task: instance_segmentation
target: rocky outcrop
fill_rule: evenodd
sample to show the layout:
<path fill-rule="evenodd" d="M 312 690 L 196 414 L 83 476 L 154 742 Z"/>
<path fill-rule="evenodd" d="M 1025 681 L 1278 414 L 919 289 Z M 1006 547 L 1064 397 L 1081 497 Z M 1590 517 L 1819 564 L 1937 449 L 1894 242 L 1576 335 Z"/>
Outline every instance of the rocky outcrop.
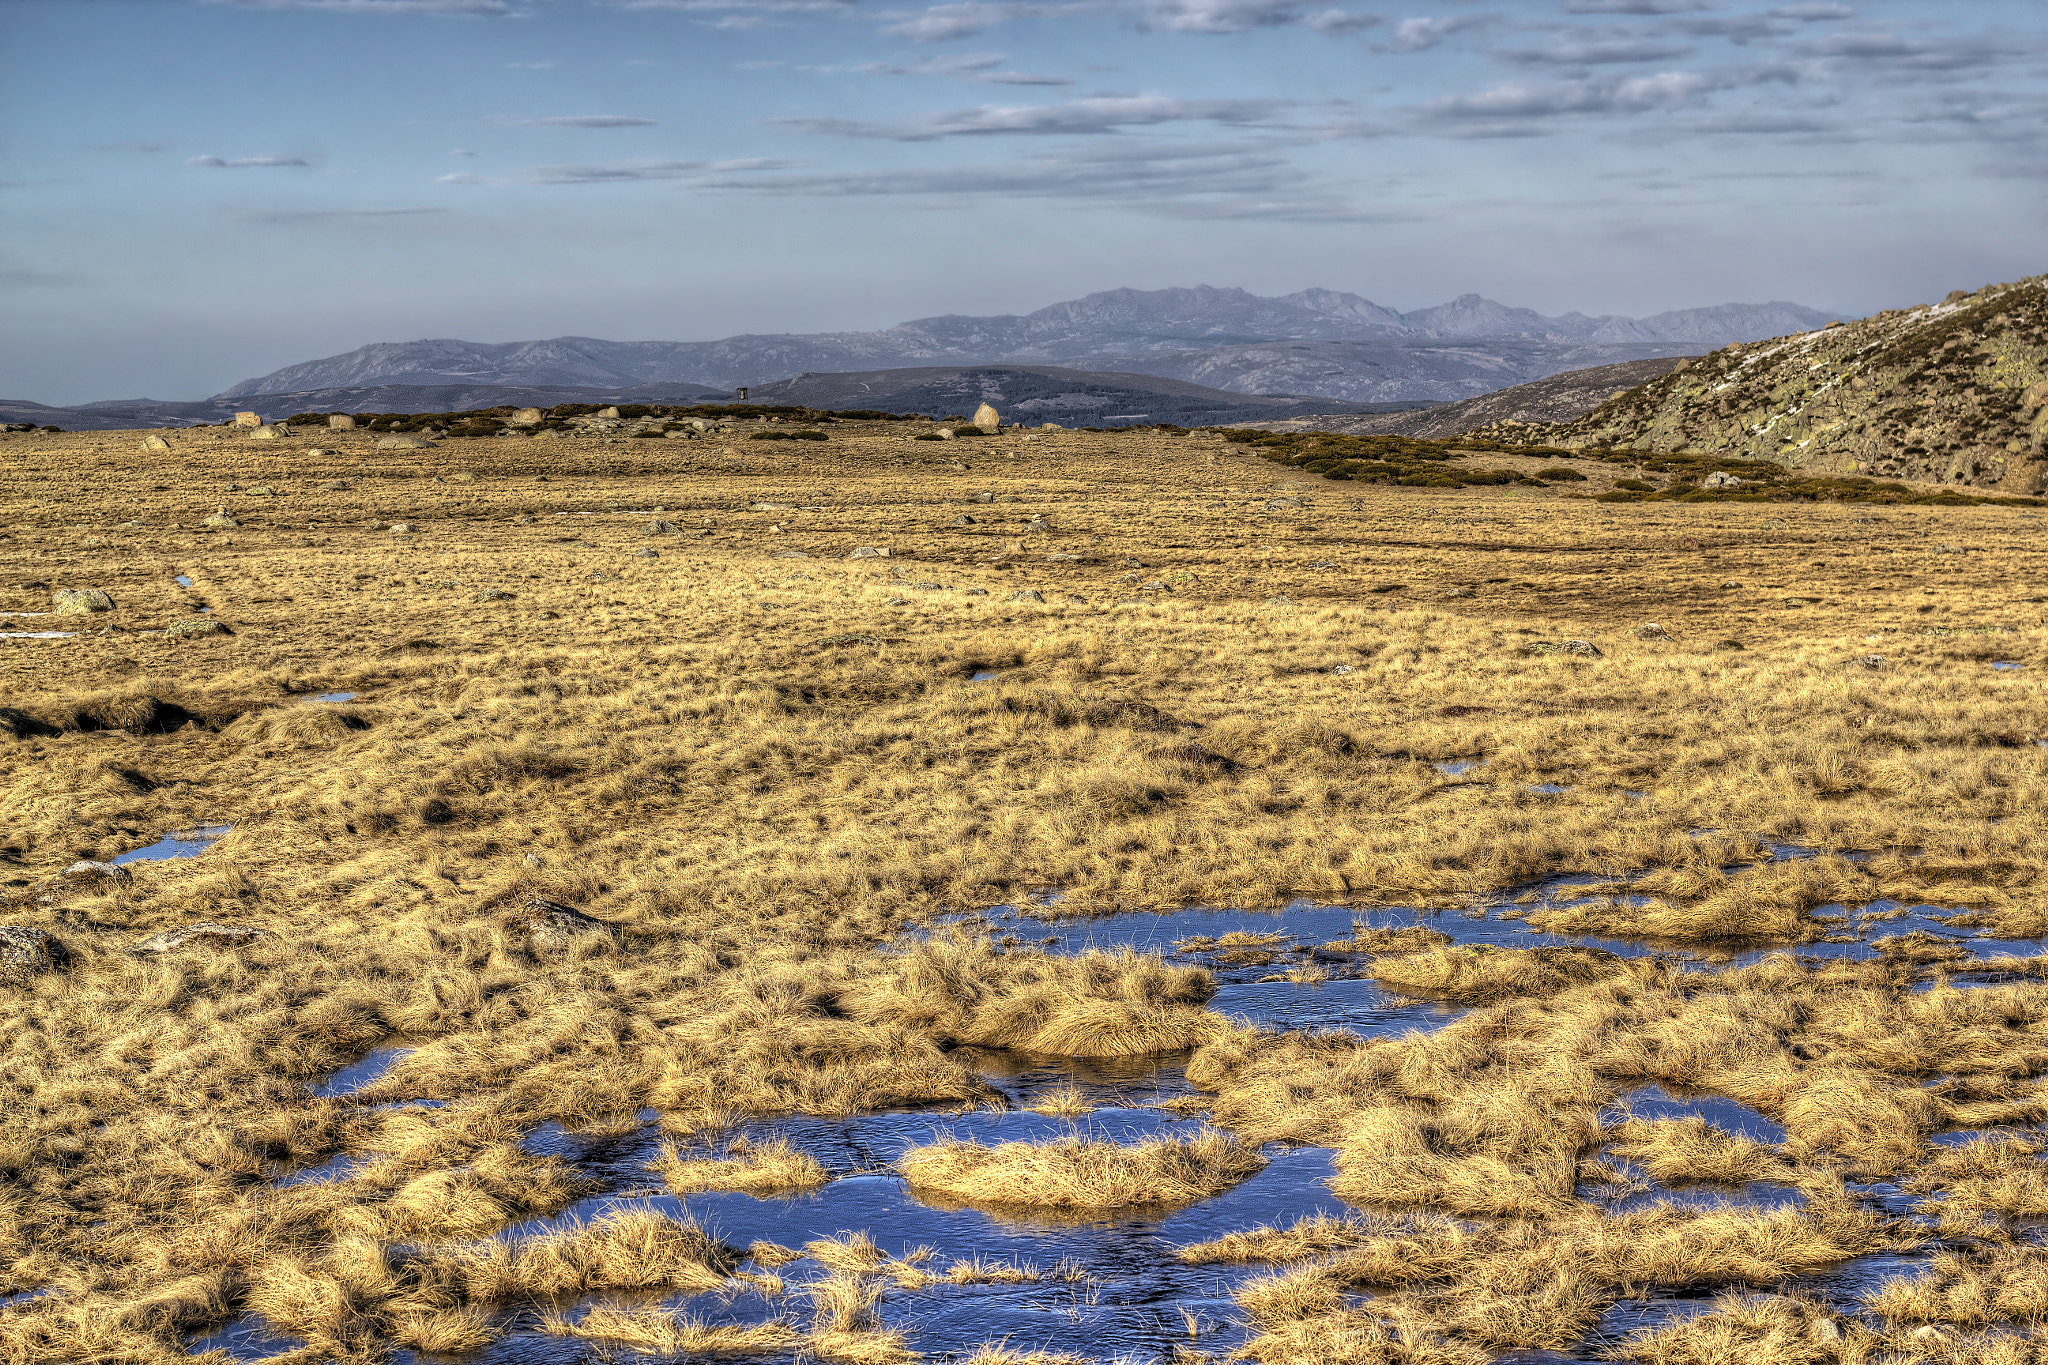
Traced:
<path fill-rule="evenodd" d="M 565 905 L 542 898 L 535 898 L 501 916 L 500 924 L 508 933 L 525 941 L 530 948 L 552 948 L 566 946 L 580 939 L 596 936 L 616 939 L 617 931 L 613 926 Z"/>
<path fill-rule="evenodd" d="M 2048 275 L 1948 296 L 1942 303 L 1880 313 L 1860 321 L 1715 352 L 1610 400 L 1577 420 L 1547 426 L 1482 429 L 1478 434 L 1522 443 L 1666 453 L 1693 452 L 1767 461 L 1817 473 L 1936 482 L 2023 496 L 2048 492 Z"/>
<path fill-rule="evenodd" d="M 254 926 L 211 923 L 199 923 L 151 935 L 135 944 L 132 951 L 138 954 L 157 955 L 192 947 L 214 951 L 242 947 L 270 936 L 268 931 Z"/>
<path fill-rule="evenodd" d="M 0 925 L 0 982 L 21 982 L 32 976 L 63 969 L 73 956 L 63 942 L 44 930 L 20 926 Z"/>

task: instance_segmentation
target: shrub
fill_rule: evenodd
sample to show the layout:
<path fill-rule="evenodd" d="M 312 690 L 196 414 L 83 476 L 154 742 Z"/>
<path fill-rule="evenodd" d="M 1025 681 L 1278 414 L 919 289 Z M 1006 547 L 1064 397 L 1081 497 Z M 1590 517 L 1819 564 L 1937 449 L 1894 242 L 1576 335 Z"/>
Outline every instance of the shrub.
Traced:
<path fill-rule="evenodd" d="M 1615 481 L 1615 488 L 1632 492 L 1645 493 L 1657 491 L 1656 486 L 1640 480 L 1632 479 L 1623 479 Z"/>
<path fill-rule="evenodd" d="M 1550 482 L 1566 482 L 1585 481 L 1587 476 L 1580 471 L 1560 466 L 1552 466 L 1534 471 L 1534 478 Z"/>

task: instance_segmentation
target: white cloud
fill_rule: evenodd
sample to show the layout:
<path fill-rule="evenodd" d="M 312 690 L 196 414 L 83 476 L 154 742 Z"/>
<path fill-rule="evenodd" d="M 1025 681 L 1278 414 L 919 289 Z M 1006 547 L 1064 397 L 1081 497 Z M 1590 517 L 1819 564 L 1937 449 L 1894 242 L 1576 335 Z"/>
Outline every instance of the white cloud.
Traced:
<path fill-rule="evenodd" d="M 480 185 L 486 183 L 484 177 L 471 173 L 451 173 L 436 177 L 436 183 L 470 185 Z"/>
<path fill-rule="evenodd" d="M 1121 128 L 1189 121 L 1211 121 L 1234 125 L 1257 124 L 1271 119 L 1292 102 L 1274 99 L 1180 99 L 1155 95 L 1089 97 L 1054 105 L 988 106 L 924 113 L 895 125 L 832 117 L 782 117 L 767 122 L 813 133 L 904 141 L 931 141 L 946 137 L 1006 134 L 1071 135 L 1107 133 Z"/>
<path fill-rule="evenodd" d="M 517 120 L 517 122 L 530 126 L 564 127 L 588 129 L 606 129 L 628 127 L 649 127 L 658 125 L 658 120 L 634 116 L 610 115 L 584 115 L 580 116 L 555 116 Z"/>
<path fill-rule="evenodd" d="M 1453 34 L 1479 26 L 1487 21 L 1484 16 L 1464 15 L 1447 17 L 1416 17 L 1403 20 L 1395 27 L 1391 41 L 1384 50 L 1403 53 L 1424 51 L 1436 47 Z"/>
<path fill-rule="evenodd" d="M 206 0 L 206 2 L 240 8 L 277 11 L 309 11 L 377 16 L 505 17 L 516 12 L 508 0 Z"/>
<path fill-rule="evenodd" d="M 601 165 L 559 165 L 536 167 L 532 174 L 536 182 L 546 184 L 588 184 L 680 179 L 707 168 L 706 163 L 699 161 L 636 161 Z"/>

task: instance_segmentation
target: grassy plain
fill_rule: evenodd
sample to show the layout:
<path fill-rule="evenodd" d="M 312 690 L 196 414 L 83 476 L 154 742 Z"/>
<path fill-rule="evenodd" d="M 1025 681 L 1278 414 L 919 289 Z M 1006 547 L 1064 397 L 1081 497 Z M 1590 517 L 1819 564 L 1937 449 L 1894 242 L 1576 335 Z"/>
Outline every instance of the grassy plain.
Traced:
<path fill-rule="evenodd" d="M 1063 912 L 1318 899 L 1448 907 L 1558 871 L 1610 875 L 1642 893 L 1552 924 L 1706 949 L 1827 937 L 1826 905 L 1889 896 L 1950 906 L 2009 936 L 2048 935 L 2042 518 L 2023 509 L 1591 502 L 1595 489 L 1413 489 L 1328 483 L 1205 436 L 1052 434 L 936 444 L 879 425 L 816 442 L 477 439 L 400 452 L 345 434 L 266 443 L 214 430 L 171 434 L 168 455 L 108 433 L 0 437 L 0 611 L 43 612 L 56 588 L 104 588 L 112 613 L 0 619 L 0 629 L 80 631 L 73 640 L 0 639 L 0 921 L 55 934 L 67 968 L 0 983 L 0 1292 L 50 1291 L 0 1308 L 0 1360 L 183 1359 L 182 1335 L 252 1309 L 319 1359 L 467 1349 L 491 1338 L 505 1304 L 760 1282 L 810 1305 L 733 1348 L 897 1360 L 913 1349 L 877 1310 L 903 1268 L 849 1239 L 793 1252 L 728 1247 L 676 1220 L 611 1220 L 515 1241 L 495 1234 L 586 1192 L 575 1168 L 516 1145 L 540 1122 L 623 1133 L 650 1107 L 679 1144 L 662 1169 L 687 1188 L 783 1184 L 771 1161 L 716 1143 L 733 1118 L 995 1101 L 959 1045 L 1107 1057 L 1182 1048 L 1222 1130 L 1339 1148 L 1338 1188 L 1362 1221 L 1232 1252 L 1302 1264 L 1246 1294 L 1258 1360 L 1478 1361 L 1500 1347 L 1567 1345 L 1607 1301 L 1650 1284 L 1759 1286 L 1908 1238 L 1844 1193 L 1843 1179 L 1911 1176 L 1963 1250 L 1853 1331 L 1748 1298 L 1636 1349 L 1649 1360 L 1838 1360 L 1879 1348 L 1986 1361 L 2042 1264 L 2018 1230 L 2041 1206 L 2036 1153 L 1990 1143 L 1932 1160 L 1932 1133 L 2043 1117 L 2048 1001 L 2034 958 L 1988 989 L 1949 988 L 1938 952 L 1819 967 L 1782 959 L 1698 978 L 1667 962 L 1382 945 L 1381 980 L 1477 1006 L 1436 1035 L 1377 1041 L 1254 1031 L 1214 1013 L 1206 973 L 1125 954 L 1058 958 L 943 936 L 908 954 L 875 951 L 904 927 L 1057 886 Z M 1670 1179 L 1776 1178 L 1802 1191 L 1797 1211 L 1609 1215 L 1578 1196 L 1605 1141 Z M 1650 1080 L 1737 1097 L 1786 1126 L 1788 1143 L 1763 1152 L 1641 1119 L 1603 1131 L 1601 1107 Z M 717 1327 L 627 1301 L 547 1329 L 681 1352 L 727 1349 Z M 205 821 L 235 828 L 200 860 L 138 865 L 132 883 L 64 882 L 61 870 Z M 403 1039 L 417 1050 L 361 1095 L 315 1099 L 309 1086 L 374 1047 Z M 135 955 L 141 937 L 198 922 L 260 926 L 256 943 Z M 511 912 L 540 896 L 613 927 L 555 940 Z M 1728 873 L 1776 839 L 1869 854 Z M 275 1176 L 344 1151 L 366 1159 L 348 1179 L 279 1188 Z M 1968 1301 L 1989 1326 L 1916 1339 L 1914 1322 Z M 165 635 L 204 608 L 228 633 Z M 1431 762 L 1480 755 L 1485 769 L 1450 778 Z"/>

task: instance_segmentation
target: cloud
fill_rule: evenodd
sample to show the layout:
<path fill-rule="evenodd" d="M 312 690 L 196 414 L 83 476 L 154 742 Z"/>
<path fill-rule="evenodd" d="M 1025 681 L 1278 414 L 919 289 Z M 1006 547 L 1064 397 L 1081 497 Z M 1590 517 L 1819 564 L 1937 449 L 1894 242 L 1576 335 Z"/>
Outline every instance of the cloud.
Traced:
<path fill-rule="evenodd" d="M 641 117 L 617 115 L 584 115 L 580 116 L 555 116 L 517 120 L 515 122 L 530 126 L 564 127 L 590 129 L 605 129 L 627 127 L 644 127 L 657 126 L 658 120 Z"/>
<path fill-rule="evenodd" d="M 503 17 L 514 14 L 514 7 L 506 0 L 206 0 L 207 3 L 226 5 L 239 8 L 278 11 L 309 11 L 384 16 Z"/>
<path fill-rule="evenodd" d="M 111 152 L 124 152 L 146 154 L 160 153 L 168 150 L 171 144 L 164 142 L 136 141 L 131 142 L 100 144 L 89 144 L 87 150 Z"/>
<path fill-rule="evenodd" d="M 1564 9 L 1567 14 L 1613 14 L 1655 16 L 1710 10 L 1712 5 L 1701 0 L 1567 0 Z"/>
<path fill-rule="evenodd" d="M 1908 38 L 1886 31 L 1841 32 L 1799 43 L 1795 49 L 1803 55 L 1847 64 L 1855 63 L 1899 73 L 1944 74 L 1989 68 L 2015 52 L 2012 46 L 2003 47 L 1984 37 Z M 2038 49 L 2038 43 L 2024 45 Z"/>
<path fill-rule="evenodd" d="M 1227 34 L 1302 23 L 1301 6 L 1293 0 L 1151 0 L 1144 10 L 1143 26 L 1157 31 L 1197 34 Z"/>
<path fill-rule="evenodd" d="M 436 177 L 436 183 L 470 185 L 480 185 L 486 183 L 485 178 L 479 175 L 468 173 L 451 173 Z"/>
<path fill-rule="evenodd" d="M 1060 135 L 1101 134 L 1124 128 L 1190 121 L 1210 121 L 1233 125 L 1257 124 L 1270 119 L 1292 102 L 1275 99 L 1180 99 L 1155 95 L 1089 97 L 1054 105 L 986 106 L 918 114 L 907 122 L 893 125 L 833 117 L 788 117 L 769 119 L 769 123 L 813 133 L 904 141 L 931 141 L 946 137 L 1007 134 Z"/>
<path fill-rule="evenodd" d="M 1719 37 L 1740 45 L 1762 38 L 1783 36 L 1795 30 L 1786 24 L 1761 15 L 1714 16 L 1692 19 L 1683 18 L 1674 21 L 1674 27 L 1694 37 Z"/>
<path fill-rule="evenodd" d="M 1855 17 L 1858 12 L 1849 5 L 1840 3 L 1801 3 L 1778 7 L 1768 12 L 1773 17 L 1812 22 L 1843 20 Z"/>
<path fill-rule="evenodd" d="M 1303 25 L 1326 35 L 1335 36 L 1360 31 L 1386 23 L 1384 16 L 1332 8 L 1304 16 L 1301 21 Z"/>
<path fill-rule="evenodd" d="M 526 70 L 533 71 L 554 69 L 558 63 L 552 60 L 544 60 L 528 62 L 511 62 L 505 63 L 505 68 L 511 70 Z"/>
<path fill-rule="evenodd" d="M 1507 60 L 1526 65 L 1582 66 L 1671 60 L 1691 54 L 1691 48 L 1646 37 L 1603 36 L 1569 33 L 1560 35 L 1547 47 L 1504 51 L 1497 54 Z"/>
<path fill-rule="evenodd" d="M 305 167 L 310 164 L 304 158 L 281 155 L 268 155 L 226 159 L 212 155 L 204 155 L 188 159 L 186 165 L 207 168 L 260 168 Z"/>
<path fill-rule="evenodd" d="M 557 165 L 536 167 L 531 174 L 535 182 L 545 184 L 587 184 L 679 179 L 707 168 L 706 163 L 699 161 L 637 161 L 602 165 Z"/>
<path fill-rule="evenodd" d="M 783 170 L 798 167 L 804 163 L 794 159 L 761 157 L 735 159 L 711 163 L 708 169 L 714 172 L 728 173 L 737 172 L 761 172 Z"/>
<path fill-rule="evenodd" d="M 1476 27 L 1487 22 L 1485 16 L 1465 15 L 1439 18 L 1416 17 L 1402 20 L 1395 27 L 1391 42 L 1380 50 L 1401 53 L 1419 52 L 1434 48 L 1455 33 Z"/>
<path fill-rule="evenodd" d="M 437 215 L 449 212 L 445 207 L 393 207 L 313 210 L 282 210 L 262 212 L 248 215 L 249 221 L 283 225 L 296 223 L 347 222 L 371 223 Z"/>
<path fill-rule="evenodd" d="M 1016 86 L 1033 86 L 1052 87 L 1073 85 L 1073 80 L 1063 77 L 1017 72 L 988 72 L 974 78 L 982 82 Z"/>
<path fill-rule="evenodd" d="M 1508 82 L 1474 95 L 1448 97 L 1421 106 L 1425 119 L 1449 121 L 1477 120 L 1482 121 L 1513 120 L 1589 114 L 1635 114 L 1693 106 L 1715 91 L 1793 78 L 1791 71 L 1771 66 L 1751 69 L 1712 71 L 1671 71 L 1639 76 L 1591 78 L 1548 82 Z"/>
<path fill-rule="evenodd" d="M 461 148 L 451 149 L 449 155 L 459 157 L 473 157 L 478 154 L 471 149 Z"/>
<path fill-rule="evenodd" d="M 921 14 L 901 19 L 884 26 L 884 32 L 918 41 L 940 41 L 977 35 L 1015 16 L 1016 7 L 998 4 L 980 3 L 976 0 L 931 6 Z"/>

